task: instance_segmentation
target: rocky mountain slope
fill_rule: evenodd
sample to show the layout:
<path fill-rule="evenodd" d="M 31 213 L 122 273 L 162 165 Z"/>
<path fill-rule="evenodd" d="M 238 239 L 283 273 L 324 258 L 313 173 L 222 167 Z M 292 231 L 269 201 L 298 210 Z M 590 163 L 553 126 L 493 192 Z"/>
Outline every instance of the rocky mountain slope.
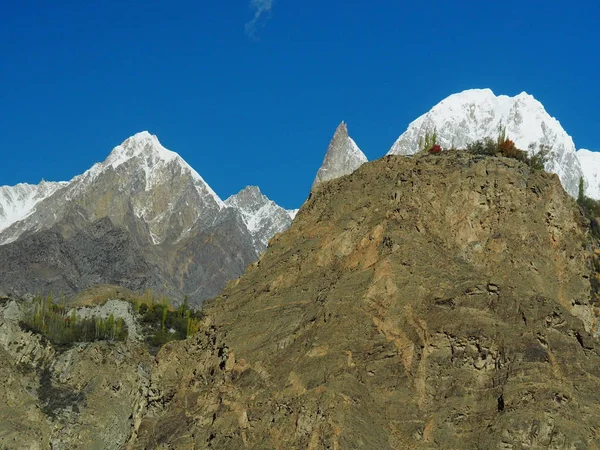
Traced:
<path fill-rule="evenodd" d="M 153 359 L 142 342 L 132 338 L 126 342 L 109 342 L 105 341 L 78 345 L 66 350 L 56 348 L 40 336 L 24 330 L 18 325 L 24 314 L 23 303 L 0 296 L 0 378 L 4 387 L 0 391 L 0 449 L 50 449 L 64 450 L 78 448 L 93 448 L 117 450 L 125 447 L 140 416 L 152 395 L 149 390 Z M 124 313 L 131 318 L 131 306 L 128 313 L 126 308 Z"/>
<path fill-rule="evenodd" d="M 206 323 L 198 336 L 166 347 L 157 355 L 150 381 L 157 398 L 134 430 L 130 448 L 307 448 L 311 449 L 340 448 L 397 449 L 418 448 L 595 448 L 600 446 L 600 357 L 594 335 L 597 331 L 596 308 L 592 301 L 593 253 L 588 223 L 555 176 L 534 170 L 512 159 L 476 156 L 461 151 L 411 158 L 391 156 L 364 165 L 348 176 L 317 186 L 289 229 L 273 239 L 265 255 L 219 296 L 205 305 Z"/>
<path fill-rule="evenodd" d="M 465 148 L 468 143 L 487 137 L 495 138 L 498 134 L 499 126 L 505 126 L 508 137 L 521 149 L 527 150 L 531 143 L 535 143 L 537 152 L 539 144 L 545 145 L 551 148 L 551 157 L 546 166 L 547 171 L 558 174 L 566 191 L 573 196 L 577 196 L 579 179 L 583 174 L 572 138 L 564 130 L 556 119 L 548 114 L 542 104 L 532 96 L 524 92 L 514 97 L 502 95 L 497 96 L 489 89 L 471 89 L 449 96 L 433 107 L 430 111 L 413 121 L 393 145 L 388 154 L 407 155 L 416 153 L 419 149 L 419 139 L 423 138 L 427 132 L 432 133 L 437 130 L 438 142 L 445 148 Z"/>
<path fill-rule="evenodd" d="M 313 189 L 321 183 L 346 175 L 351 173 L 367 161 L 366 157 L 353 140 L 348 134 L 347 125 L 343 122 L 338 126 L 330 143 L 323 162 L 317 174 L 312 186 Z"/>
<path fill-rule="evenodd" d="M 67 184 L 66 182 L 47 182 L 43 180 L 38 185 L 34 185 L 23 183 L 13 186 L 0 186 L 0 232 L 12 224 L 16 222 L 24 219 L 34 211 L 36 205 L 59 189 Z"/>
<path fill-rule="evenodd" d="M 43 183 L 38 186 L 21 185 L 0 188 L 0 213 L 4 214 L 0 234 L 0 271 L 0 290 L 19 294 L 55 292 L 69 295 L 96 284 L 116 284 L 132 289 L 153 289 L 162 291 L 181 301 L 186 294 L 196 304 L 220 291 L 227 281 L 240 275 L 247 264 L 257 259 L 273 235 L 286 229 L 292 221 L 290 213 L 269 200 L 255 187 L 248 187 L 224 203 L 198 173 L 177 154 L 163 147 L 155 136 L 142 131 L 113 149 L 108 158 L 67 183 Z"/>
<path fill-rule="evenodd" d="M 143 236 L 153 244 L 180 239 L 198 220 L 205 226 L 211 226 L 224 204 L 214 192 L 204 181 L 179 155 L 164 148 L 155 136 L 143 131 L 131 137 L 115 148 L 104 162 L 96 164 L 82 175 L 76 177 L 60 190 L 36 205 L 36 211 L 23 220 L 11 225 L 0 234 L 0 242 L 7 243 L 32 230 L 37 231 L 50 228 L 67 214 L 68 209 L 76 206 L 86 220 L 91 221 L 108 216 L 115 225 L 130 225 L 131 220 L 139 220 L 148 226 L 148 236 Z"/>
<path fill-rule="evenodd" d="M 238 193 L 228 198 L 225 202 L 226 206 L 236 209 L 241 213 L 243 220 L 247 228 L 254 240 L 254 247 L 259 252 L 266 250 L 269 239 L 277 233 L 282 231 L 288 228 L 295 215 L 295 212 L 290 213 L 282 208 L 262 194 L 257 186 L 249 186 Z"/>

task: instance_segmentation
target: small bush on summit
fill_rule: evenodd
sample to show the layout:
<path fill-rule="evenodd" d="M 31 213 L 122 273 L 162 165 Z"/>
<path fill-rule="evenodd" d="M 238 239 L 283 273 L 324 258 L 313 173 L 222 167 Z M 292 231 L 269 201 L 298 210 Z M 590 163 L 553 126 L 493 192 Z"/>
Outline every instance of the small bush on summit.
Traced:
<path fill-rule="evenodd" d="M 488 137 L 468 144 L 466 150 L 470 153 L 477 155 L 494 156 L 497 154 L 497 143 L 492 139 Z"/>
<path fill-rule="evenodd" d="M 434 145 L 427 151 L 431 154 L 437 154 L 441 152 L 442 150 L 441 146 L 436 144 L 437 145 Z"/>
<path fill-rule="evenodd" d="M 540 144 L 537 152 L 535 152 L 535 144 L 530 144 L 529 148 L 529 152 L 532 153 L 532 156 L 528 158 L 528 164 L 535 170 L 544 170 L 545 165 L 548 161 L 550 156 L 550 149 L 547 145 Z"/>
<path fill-rule="evenodd" d="M 491 138 L 485 138 L 474 142 L 467 145 L 467 151 L 473 154 L 489 156 L 500 156 L 515 159 L 525 163 L 535 170 L 544 170 L 545 163 L 548 161 L 550 149 L 546 146 L 540 145 L 538 151 L 534 153 L 535 148 L 535 144 L 530 145 L 529 151 L 534 154 L 530 157 L 527 152 L 517 148 L 514 142 L 507 137 L 505 127 L 500 126 L 498 138 L 495 141 Z"/>
<path fill-rule="evenodd" d="M 437 144 L 437 130 L 438 129 L 434 128 L 433 132 L 426 131 L 425 137 L 419 138 L 419 151 L 429 151 L 436 146 L 440 147 Z M 441 151 L 441 146 L 440 149 Z"/>
<path fill-rule="evenodd" d="M 498 153 L 502 156 L 519 160 L 520 161 L 526 162 L 527 156 L 526 152 L 521 150 L 517 148 L 513 141 L 509 139 L 506 139 L 498 144 Z"/>

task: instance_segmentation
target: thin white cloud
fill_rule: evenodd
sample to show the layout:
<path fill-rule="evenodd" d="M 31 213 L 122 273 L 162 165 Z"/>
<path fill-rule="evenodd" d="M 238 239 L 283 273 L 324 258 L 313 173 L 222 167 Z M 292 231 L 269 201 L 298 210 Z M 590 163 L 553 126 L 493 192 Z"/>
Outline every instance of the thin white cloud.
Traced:
<path fill-rule="evenodd" d="M 247 35 L 252 38 L 257 38 L 256 34 L 259 28 L 263 27 L 266 23 L 270 17 L 270 12 L 273 6 L 275 0 L 251 0 L 250 3 L 251 7 L 254 11 L 254 16 L 249 22 L 245 24 L 245 30 Z"/>

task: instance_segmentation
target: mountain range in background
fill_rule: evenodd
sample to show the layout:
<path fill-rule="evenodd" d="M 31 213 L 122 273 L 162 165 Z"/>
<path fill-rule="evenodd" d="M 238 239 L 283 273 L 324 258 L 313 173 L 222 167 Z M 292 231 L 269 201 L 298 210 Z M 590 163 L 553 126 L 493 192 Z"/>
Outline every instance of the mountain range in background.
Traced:
<path fill-rule="evenodd" d="M 249 186 L 223 202 L 198 173 L 176 153 L 164 148 L 155 136 L 141 131 L 114 148 L 106 160 L 68 182 L 42 182 L 37 185 L 0 186 L 0 290 L 17 294 L 50 292 L 69 295 L 97 284 L 114 284 L 136 290 L 153 289 L 179 301 L 186 296 L 196 305 L 218 294 L 228 281 L 241 275 L 248 264 L 256 260 L 274 235 L 288 228 L 298 210 L 285 210 L 263 195 L 257 187 Z M 520 148 L 535 152 L 541 144 L 551 148 L 546 170 L 558 174 L 564 188 L 572 196 L 577 196 L 580 177 L 584 178 L 586 195 L 600 199 L 600 153 L 576 149 L 573 140 L 535 98 L 525 92 L 514 97 L 496 96 L 490 89 L 472 89 L 448 97 L 411 123 L 387 154 L 410 155 L 418 152 L 423 135 L 435 131 L 443 148 L 464 148 L 474 140 L 497 136 L 500 127 L 505 127 L 507 135 Z M 323 183 L 351 173 L 368 160 L 350 136 L 343 121 L 336 130 L 312 186 L 313 191 Z"/>
<path fill-rule="evenodd" d="M 578 194 L 579 181 L 583 176 L 586 196 L 600 200 L 600 153 L 587 150 L 577 150 L 572 138 L 562 127 L 557 119 L 549 115 L 542 104 L 532 96 L 524 92 L 512 97 L 501 95 L 497 96 L 489 89 L 471 89 L 450 96 L 440 102 L 429 111 L 410 123 L 406 131 L 399 136 L 387 154 L 392 155 L 412 155 L 420 151 L 420 142 L 426 134 L 436 132 L 438 143 L 444 148 L 465 149 L 468 144 L 487 137 L 496 138 L 501 128 L 505 129 L 507 137 L 513 141 L 517 147 L 534 154 L 543 146 L 549 149 L 549 158 L 545 166 L 547 171 L 558 175 L 565 190 L 575 198 Z M 325 181 L 349 174 L 368 160 L 349 135 L 346 124 L 342 122 L 336 131 L 324 161 L 313 184 L 313 188 Z"/>
<path fill-rule="evenodd" d="M 66 183 L 41 183 L 37 186 L 23 185 L 2 188 L 0 200 L 0 244 L 0 290 L 22 294 L 26 292 L 52 292 L 70 295 L 96 284 L 117 284 L 134 290 L 149 289 L 164 293 L 179 301 L 187 295 L 194 305 L 218 293 L 227 281 L 241 275 L 245 267 L 264 251 L 270 238 L 290 225 L 294 212 L 286 211 L 264 196 L 257 187 L 248 187 L 223 202 L 198 173 L 177 154 L 164 148 L 155 136 L 141 131 L 114 148 L 106 160 Z"/>

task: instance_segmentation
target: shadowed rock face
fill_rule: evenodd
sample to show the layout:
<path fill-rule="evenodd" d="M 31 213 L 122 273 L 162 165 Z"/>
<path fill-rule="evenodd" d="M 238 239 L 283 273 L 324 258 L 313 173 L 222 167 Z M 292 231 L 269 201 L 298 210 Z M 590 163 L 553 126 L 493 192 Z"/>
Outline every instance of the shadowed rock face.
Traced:
<path fill-rule="evenodd" d="M 275 238 L 264 256 L 217 298 L 205 304 L 207 327 L 194 338 L 170 346 L 159 353 L 151 383 L 160 398 L 135 430 L 132 448 L 307 448 L 314 449 L 337 448 L 593 448 L 600 445 L 600 359 L 594 338 L 595 316 L 590 300 L 590 273 L 587 226 L 573 200 L 565 193 L 556 176 L 530 170 L 527 166 L 505 158 L 481 158 L 456 151 L 441 155 L 415 158 L 392 156 L 361 166 L 358 170 L 313 192 L 289 230 Z"/>
<path fill-rule="evenodd" d="M 158 269 L 150 264 L 137 244 L 126 230 L 114 226 L 108 217 L 97 221 L 66 238 L 55 229 L 44 231 L 23 237 L 17 241 L 0 247 L 0 290 L 7 292 L 11 291 L 21 295 L 33 292 L 71 295 L 78 291 L 100 283 L 115 284 L 134 290 L 161 286 L 161 275 Z"/>
<path fill-rule="evenodd" d="M 187 295 L 191 305 L 199 305 L 204 299 L 213 297 L 221 291 L 228 281 L 242 274 L 246 266 L 258 258 L 258 253 L 253 244 L 254 240 L 237 209 L 225 208 L 214 225 L 206 229 L 199 225 L 189 231 L 184 239 L 175 244 L 166 243 L 156 246 L 140 243 L 137 238 L 145 235 L 132 233 L 124 228 L 116 227 L 108 217 L 100 219 L 89 225 L 77 224 L 83 228 L 77 231 L 72 220 L 61 222 L 51 229 L 25 236 L 14 242 L 0 247 L 0 292 L 11 292 L 18 296 L 33 293 L 72 296 L 78 292 L 99 284 L 117 285 L 139 292 L 148 289 L 169 295 L 174 302 Z M 143 221 L 138 226 L 143 227 Z"/>
<path fill-rule="evenodd" d="M 342 121 L 336 130 L 334 135 L 330 143 L 322 165 L 319 170 L 313 183 L 312 188 L 313 189 L 320 184 L 326 181 L 332 180 L 351 173 L 367 161 L 366 157 L 358 147 L 354 141 L 349 136 L 346 124 Z"/>
<path fill-rule="evenodd" d="M 169 261 L 168 266 L 172 272 L 173 284 L 193 300 L 212 298 L 220 292 L 229 280 L 236 278 L 242 274 L 248 264 L 257 260 L 259 255 L 252 244 L 253 238 L 245 224 L 239 211 L 228 207 L 219 217 L 219 222 L 207 229 L 193 230 L 186 239 L 174 246 L 165 248 L 165 254 L 169 254 Z"/>

